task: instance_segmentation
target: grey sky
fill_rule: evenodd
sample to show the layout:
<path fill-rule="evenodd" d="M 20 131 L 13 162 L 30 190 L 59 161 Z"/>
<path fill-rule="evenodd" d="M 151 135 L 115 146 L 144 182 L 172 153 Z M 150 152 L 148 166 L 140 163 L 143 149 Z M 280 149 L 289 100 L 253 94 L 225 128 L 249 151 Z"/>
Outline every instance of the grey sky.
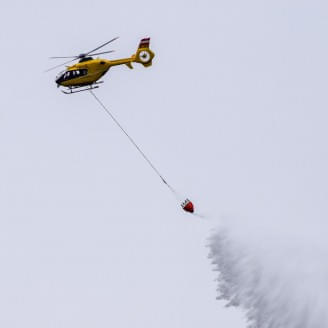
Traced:
<path fill-rule="evenodd" d="M 133 71 L 125 67 L 113 68 L 104 78 L 105 82 L 97 93 L 149 156 L 172 185 L 192 199 L 200 209 L 214 217 L 222 214 L 252 215 L 255 207 L 259 212 L 265 209 L 273 217 L 281 211 L 296 216 L 326 212 L 327 178 L 326 126 L 327 116 L 327 4 L 323 1 L 145 1 L 141 2 L 39 1 L 2 1 L 0 25 L 2 70 L 0 108 L 0 200 L 0 257 L 2 264 L 0 274 L 0 325 L 8 327 L 136 327 L 245 327 L 240 311 L 224 309 L 216 299 L 216 285 L 205 245 L 212 224 L 184 215 L 169 192 L 89 94 L 65 96 L 56 89 L 54 82 L 56 71 L 44 74 L 43 70 L 56 63 L 46 60 L 50 56 L 78 54 L 119 35 L 120 39 L 107 48 L 117 50 L 110 58 L 132 55 L 141 37 L 150 36 L 155 57 L 151 69 L 136 65 Z"/>

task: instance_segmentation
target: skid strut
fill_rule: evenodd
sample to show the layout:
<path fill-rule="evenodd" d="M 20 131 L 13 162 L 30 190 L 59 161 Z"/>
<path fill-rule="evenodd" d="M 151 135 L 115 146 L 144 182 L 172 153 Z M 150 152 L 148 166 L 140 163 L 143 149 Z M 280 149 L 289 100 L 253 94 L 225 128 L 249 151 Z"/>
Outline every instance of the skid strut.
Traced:
<path fill-rule="evenodd" d="M 64 90 L 60 90 L 65 94 L 71 94 L 86 91 L 91 91 L 91 90 L 99 88 L 99 84 L 103 83 L 103 81 L 101 81 L 85 87 L 78 86 L 74 87 L 68 87 L 68 89 Z"/>

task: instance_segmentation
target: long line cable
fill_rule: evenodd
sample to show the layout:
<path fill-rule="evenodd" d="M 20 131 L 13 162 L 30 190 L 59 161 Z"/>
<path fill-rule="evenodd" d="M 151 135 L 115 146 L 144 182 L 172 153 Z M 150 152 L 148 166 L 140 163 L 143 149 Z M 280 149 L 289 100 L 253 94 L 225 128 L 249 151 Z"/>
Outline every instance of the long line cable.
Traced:
<path fill-rule="evenodd" d="M 160 178 L 165 185 L 177 196 L 177 194 L 175 190 L 170 186 L 164 178 L 159 171 L 145 154 L 133 139 L 122 126 L 110 111 L 94 93 L 91 89 L 90 92 L 96 100 L 105 111 L 111 118 L 114 122 L 121 130 L 127 137 L 133 145 L 138 151 L 146 161 L 153 170 Z"/>

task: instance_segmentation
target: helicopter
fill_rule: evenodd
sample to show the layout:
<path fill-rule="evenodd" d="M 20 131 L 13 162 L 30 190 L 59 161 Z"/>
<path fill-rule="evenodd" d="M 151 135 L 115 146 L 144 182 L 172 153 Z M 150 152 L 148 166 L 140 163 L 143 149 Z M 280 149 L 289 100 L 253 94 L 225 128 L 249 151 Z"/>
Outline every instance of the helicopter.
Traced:
<path fill-rule="evenodd" d="M 117 36 L 94 49 L 90 51 L 76 56 L 60 57 L 50 57 L 51 59 L 66 58 L 70 58 L 70 60 L 46 70 L 47 72 L 77 60 L 79 61 L 73 65 L 69 66 L 57 76 L 55 81 L 58 87 L 64 88 L 63 93 L 70 94 L 89 90 L 90 92 L 99 104 L 107 113 L 135 147 L 150 166 L 161 179 L 162 181 L 177 198 L 181 198 L 178 194 L 168 183 L 163 177 L 154 165 L 122 126 L 96 95 L 94 94 L 92 90 L 98 88 L 100 83 L 104 82 L 98 80 L 105 75 L 112 66 L 125 65 L 131 69 L 133 69 L 132 63 L 136 62 L 141 64 L 145 67 L 148 67 L 152 65 L 152 61 L 155 55 L 149 47 L 150 42 L 150 38 L 143 38 L 139 43 L 136 53 L 130 57 L 112 60 L 97 58 L 95 59 L 91 56 L 94 56 L 113 52 L 113 50 L 99 52 L 95 52 L 108 44 L 118 39 Z M 194 213 L 194 205 L 187 197 L 181 204 L 182 209 L 186 212 L 190 213 Z"/>
<path fill-rule="evenodd" d="M 148 67 L 152 65 L 152 61 L 155 55 L 149 48 L 150 38 L 143 38 L 139 43 L 136 53 L 130 57 L 112 60 L 98 58 L 94 59 L 93 56 L 114 52 L 112 50 L 101 52 L 96 52 L 97 50 L 118 39 L 117 36 L 92 50 L 75 56 L 59 57 L 50 57 L 51 59 L 68 58 L 73 58 L 66 62 L 46 70 L 46 72 L 68 64 L 78 59 L 78 62 L 73 65 L 69 66 L 63 71 L 58 74 L 55 80 L 58 88 L 62 86 L 62 92 L 66 94 L 70 94 L 99 88 L 99 84 L 104 82 L 98 80 L 105 75 L 112 66 L 125 65 L 131 69 L 133 69 L 132 63 L 136 62 L 141 64 L 145 67 Z"/>

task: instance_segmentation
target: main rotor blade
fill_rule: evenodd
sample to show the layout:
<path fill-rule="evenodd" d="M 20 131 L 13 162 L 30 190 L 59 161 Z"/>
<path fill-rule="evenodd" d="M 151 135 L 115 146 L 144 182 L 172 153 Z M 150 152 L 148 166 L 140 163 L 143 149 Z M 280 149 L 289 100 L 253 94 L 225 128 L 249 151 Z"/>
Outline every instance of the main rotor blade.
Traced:
<path fill-rule="evenodd" d="M 49 57 L 49 59 L 57 59 L 72 58 L 78 58 L 78 56 L 56 56 L 54 57 Z"/>
<path fill-rule="evenodd" d="M 50 68 L 44 71 L 44 72 L 48 72 L 59 67 L 67 64 L 77 59 L 76 58 L 76 57 L 73 59 L 63 63 Z"/>
<path fill-rule="evenodd" d="M 116 51 L 112 50 L 110 51 L 101 52 L 97 53 L 94 53 L 88 54 L 92 56 L 99 55 L 108 53 L 112 53 Z"/>
<path fill-rule="evenodd" d="M 109 41 L 108 41 L 100 46 L 84 54 L 87 55 L 88 55 L 97 50 L 114 41 L 118 39 L 120 37 L 116 37 L 114 38 Z"/>

